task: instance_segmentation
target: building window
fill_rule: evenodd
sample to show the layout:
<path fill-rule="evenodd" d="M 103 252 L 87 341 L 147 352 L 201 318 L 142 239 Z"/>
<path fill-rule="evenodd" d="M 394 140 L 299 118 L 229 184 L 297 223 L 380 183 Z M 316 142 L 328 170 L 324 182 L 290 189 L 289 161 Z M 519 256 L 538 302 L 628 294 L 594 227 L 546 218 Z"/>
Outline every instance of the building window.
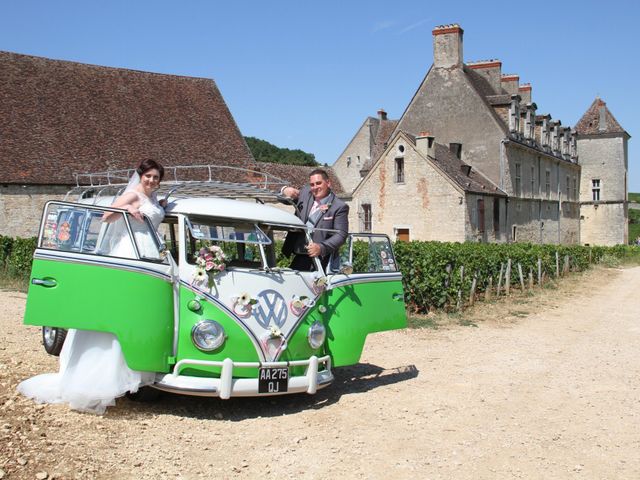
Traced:
<path fill-rule="evenodd" d="M 485 229 L 485 216 L 484 199 L 478 199 L 477 201 L 478 219 L 478 229 L 479 233 L 484 233 Z"/>
<path fill-rule="evenodd" d="M 363 231 L 366 232 L 371 232 L 372 226 L 372 213 L 371 204 L 362 204 L 363 224 Z"/>
<path fill-rule="evenodd" d="M 569 200 L 571 199 L 570 194 L 570 186 L 571 188 L 570 181 L 570 177 L 568 174 L 566 177 L 566 199 Z"/>
<path fill-rule="evenodd" d="M 530 197 L 533 198 L 534 198 L 535 194 L 535 167 L 533 166 L 531 166 L 531 181 L 530 179 L 531 186 L 531 190 Z"/>
<path fill-rule="evenodd" d="M 499 238 L 500 228 L 500 205 L 499 200 L 498 198 L 494 198 L 493 203 L 493 224 L 494 232 L 496 239 Z"/>
<path fill-rule="evenodd" d="M 516 242 L 517 240 L 517 227 L 518 226 L 514 225 L 512 227 L 512 242 Z"/>
<path fill-rule="evenodd" d="M 396 231 L 396 240 L 398 241 L 409 242 L 410 240 L 410 229 L 406 228 L 397 228 Z"/>
<path fill-rule="evenodd" d="M 600 201 L 600 179 L 592 179 L 592 200 L 595 201 Z"/>
<path fill-rule="evenodd" d="M 395 158 L 395 179 L 396 183 L 404 183 L 405 181 L 404 158 Z"/>
<path fill-rule="evenodd" d="M 551 173 L 550 170 L 546 170 L 545 175 L 545 195 L 547 199 L 549 199 L 551 190 L 550 187 L 551 187 L 550 176 Z"/>
<path fill-rule="evenodd" d="M 573 180 L 573 187 L 572 198 L 577 201 L 578 200 L 577 185 L 577 178 L 574 177 Z"/>
<path fill-rule="evenodd" d="M 347 167 L 350 167 L 352 160 L 351 156 L 348 156 L 347 159 Z"/>
<path fill-rule="evenodd" d="M 521 169 L 521 164 L 517 163 L 515 165 L 515 196 L 521 196 L 522 192 L 521 190 L 522 186 Z"/>

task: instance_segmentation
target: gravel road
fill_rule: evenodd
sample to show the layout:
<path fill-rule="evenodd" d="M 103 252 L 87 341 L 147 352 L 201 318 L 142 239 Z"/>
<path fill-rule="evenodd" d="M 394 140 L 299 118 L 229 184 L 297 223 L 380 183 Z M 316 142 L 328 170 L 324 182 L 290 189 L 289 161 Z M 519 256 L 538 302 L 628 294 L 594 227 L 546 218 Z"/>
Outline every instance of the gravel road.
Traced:
<path fill-rule="evenodd" d="M 44 354 L 38 329 L 21 325 L 26 295 L 0 291 L 0 331 L 4 340 L 0 348 L 0 479 L 91 478 L 119 479 L 198 478 L 289 478 L 312 479 L 357 478 L 500 479 L 504 478 L 585 479 L 640 479 L 640 361 L 640 267 L 624 269 L 598 269 L 563 280 L 557 290 L 543 289 L 533 296 L 515 296 L 505 301 L 481 305 L 464 314 L 459 325 L 457 318 L 438 329 L 406 330 L 370 336 L 360 365 L 336 370 L 336 383 L 314 396 L 220 400 L 165 395 L 153 404 L 139 404 L 123 398 L 102 417 L 74 412 L 61 405 L 37 405 L 15 392 L 19 380 L 57 368 L 57 360 Z"/>

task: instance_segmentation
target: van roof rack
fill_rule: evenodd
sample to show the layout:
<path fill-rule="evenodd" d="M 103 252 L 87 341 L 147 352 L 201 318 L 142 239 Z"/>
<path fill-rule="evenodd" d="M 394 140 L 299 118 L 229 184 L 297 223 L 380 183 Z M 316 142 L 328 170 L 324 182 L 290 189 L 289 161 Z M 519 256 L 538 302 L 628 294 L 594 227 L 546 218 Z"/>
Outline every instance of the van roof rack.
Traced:
<path fill-rule="evenodd" d="M 157 192 L 158 196 L 166 198 L 205 197 L 215 197 L 239 199 L 254 199 L 262 203 L 278 201 L 280 189 L 290 183 L 265 172 L 236 167 L 213 165 L 189 165 L 187 166 L 171 166 L 165 167 L 164 177 Z M 74 174 L 76 185 L 65 195 L 65 201 L 93 198 L 95 204 L 101 196 L 118 196 L 123 192 L 135 170 L 134 168 L 93 173 Z"/>

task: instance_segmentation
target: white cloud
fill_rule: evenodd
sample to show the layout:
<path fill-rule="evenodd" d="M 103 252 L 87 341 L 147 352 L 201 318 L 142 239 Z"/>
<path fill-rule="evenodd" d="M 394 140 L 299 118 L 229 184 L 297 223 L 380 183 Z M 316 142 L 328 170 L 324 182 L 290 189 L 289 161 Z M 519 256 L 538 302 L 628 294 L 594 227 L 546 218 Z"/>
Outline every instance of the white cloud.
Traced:
<path fill-rule="evenodd" d="M 419 21 L 405 27 L 398 32 L 399 34 L 403 34 L 421 26 L 430 21 L 430 18 L 426 18 Z"/>

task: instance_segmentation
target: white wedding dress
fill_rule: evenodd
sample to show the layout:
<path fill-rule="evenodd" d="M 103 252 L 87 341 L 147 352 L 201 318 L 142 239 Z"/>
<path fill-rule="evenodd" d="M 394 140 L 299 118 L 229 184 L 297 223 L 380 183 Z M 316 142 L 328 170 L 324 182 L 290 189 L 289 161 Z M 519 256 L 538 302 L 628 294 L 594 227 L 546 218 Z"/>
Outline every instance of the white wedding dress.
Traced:
<path fill-rule="evenodd" d="M 68 333 L 59 357 L 59 372 L 35 376 L 20 383 L 17 388 L 20 393 L 40 403 L 68 403 L 71 408 L 81 411 L 99 414 L 103 414 L 108 406 L 115 406 L 115 399 L 129 392 L 135 393 L 140 387 L 153 382 L 155 373 L 131 370 L 127 365 L 117 338 L 112 333 L 70 329 Z M 158 258 L 158 250 L 146 227 L 132 218 L 131 223 L 141 257 Z M 164 217 L 164 211 L 154 196 L 150 198 L 134 190 L 141 199 L 139 210 L 149 218 L 155 230 Z M 106 254 L 116 257 L 135 258 L 133 247 L 128 234 L 117 234 L 121 236 L 113 245 L 113 250 Z"/>

